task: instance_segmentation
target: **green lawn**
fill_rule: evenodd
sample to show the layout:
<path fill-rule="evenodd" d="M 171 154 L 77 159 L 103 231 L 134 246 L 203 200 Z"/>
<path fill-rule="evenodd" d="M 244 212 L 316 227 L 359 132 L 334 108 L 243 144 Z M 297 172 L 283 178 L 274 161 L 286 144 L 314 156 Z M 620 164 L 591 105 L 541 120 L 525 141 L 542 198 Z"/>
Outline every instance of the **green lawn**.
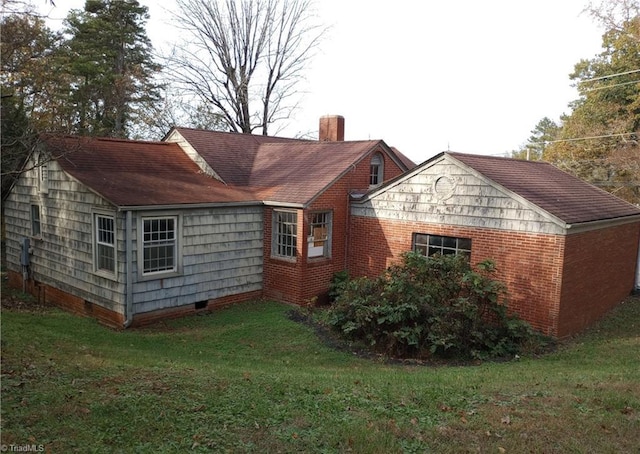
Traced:
<path fill-rule="evenodd" d="M 120 333 L 57 310 L 4 309 L 2 313 L 2 445 L 42 445 L 51 453 L 88 452 L 135 452 L 376 453 L 425 452 L 448 453 L 594 453 L 640 453 L 640 298 L 629 299 L 588 334 L 560 346 L 558 351 L 541 358 L 523 358 L 512 362 L 450 367 L 391 365 L 332 350 L 322 344 L 310 328 L 287 319 L 289 307 L 274 303 L 247 303 L 205 315 L 190 317 Z"/>

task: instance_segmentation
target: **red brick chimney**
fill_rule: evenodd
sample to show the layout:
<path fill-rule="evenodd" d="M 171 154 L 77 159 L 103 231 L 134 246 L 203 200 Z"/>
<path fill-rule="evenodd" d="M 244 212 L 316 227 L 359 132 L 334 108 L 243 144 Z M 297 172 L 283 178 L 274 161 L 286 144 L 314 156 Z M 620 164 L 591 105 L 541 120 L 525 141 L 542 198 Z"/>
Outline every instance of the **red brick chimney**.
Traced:
<path fill-rule="evenodd" d="M 319 127 L 319 141 L 344 141 L 344 117 L 337 115 L 325 115 L 320 118 Z"/>

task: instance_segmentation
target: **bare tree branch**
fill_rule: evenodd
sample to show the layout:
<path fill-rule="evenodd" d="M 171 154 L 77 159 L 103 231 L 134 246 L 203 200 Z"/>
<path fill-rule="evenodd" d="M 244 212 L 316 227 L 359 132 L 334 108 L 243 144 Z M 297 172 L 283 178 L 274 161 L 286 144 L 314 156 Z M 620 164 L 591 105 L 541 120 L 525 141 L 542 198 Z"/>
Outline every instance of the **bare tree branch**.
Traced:
<path fill-rule="evenodd" d="M 303 73 L 327 29 L 314 22 L 313 0 L 176 0 L 180 13 L 174 15 L 174 21 L 187 37 L 166 59 L 172 81 L 178 87 L 191 93 L 205 103 L 211 104 L 224 120 L 227 128 L 234 132 L 252 133 L 257 130 L 267 136 L 271 124 L 288 118 L 297 105 L 295 86 L 302 79 Z"/>

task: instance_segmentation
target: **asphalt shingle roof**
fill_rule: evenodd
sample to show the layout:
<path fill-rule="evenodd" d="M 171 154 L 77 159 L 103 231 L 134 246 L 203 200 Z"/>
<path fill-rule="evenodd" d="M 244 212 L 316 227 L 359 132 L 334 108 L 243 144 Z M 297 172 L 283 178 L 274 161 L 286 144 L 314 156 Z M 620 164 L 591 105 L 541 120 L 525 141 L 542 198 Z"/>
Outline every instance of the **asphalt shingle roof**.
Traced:
<path fill-rule="evenodd" d="M 348 170 L 368 153 L 384 142 L 379 140 L 361 141 L 331 141 L 323 142 L 211 131 L 186 128 L 175 128 L 207 162 L 225 182 L 231 185 L 246 187 L 259 191 L 261 199 L 281 202 L 304 204 L 308 202 Z"/>
<path fill-rule="evenodd" d="M 177 144 L 165 142 L 146 142 L 117 139 L 75 137 L 46 139 L 48 148 L 65 171 L 117 206 L 134 206 L 215 203 L 232 203 L 258 201 L 255 194 L 249 191 L 230 187 L 202 173 L 199 168 L 184 152 Z"/>
<path fill-rule="evenodd" d="M 187 141 L 221 177 L 228 184 L 238 186 L 248 186 L 253 165 L 257 158 L 258 150 L 262 144 L 273 143 L 293 143 L 302 142 L 302 140 L 258 135 L 233 133 L 189 128 L 177 127 L 173 129 L 178 131 Z"/>
<path fill-rule="evenodd" d="M 517 194 L 568 224 L 574 224 L 640 215 L 639 208 L 601 189 L 560 170 L 551 164 L 543 161 L 527 161 L 514 159 L 450 152 L 446 152 L 451 156 L 507 189 Z"/>

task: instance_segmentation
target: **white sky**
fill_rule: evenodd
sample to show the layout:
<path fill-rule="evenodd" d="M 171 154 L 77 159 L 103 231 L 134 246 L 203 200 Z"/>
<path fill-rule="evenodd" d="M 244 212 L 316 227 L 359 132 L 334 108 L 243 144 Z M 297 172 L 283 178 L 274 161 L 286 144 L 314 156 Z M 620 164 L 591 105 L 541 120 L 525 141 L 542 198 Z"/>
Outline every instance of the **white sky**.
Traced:
<path fill-rule="evenodd" d="M 300 87 L 305 93 L 294 119 L 279 135 L 288 136 L 317 132 L 319 117 L 328 113 L 345 116 L 345 140 L 382 139 L 389 145 L 396 147 L 416 162 L 421 162 L 444 150 L 483 154 L 505 154 L 524 144 L 535 126 L 545 115 L 557 121 L 561 114 L 569 112 L 568 103 L 578 97 L 568 76 L 579 59 L 591 59 L 601 51 L 601 29 L 582 11 L 588 0 L 316 0 L 320 19 L 332 27 L 306 74 L 308 82 Z M 173 0 L 138 0 L 148 8 L 151 18 L 147 25 L 148 35 L 157 49 L 179 34 L 168 27 L 166 8 L 173 8 Z M 83 8 L 85 0 L 55 0 L 57 8 L 51 8 L 51 17 L 63 18 L 69 8 Z"/>

